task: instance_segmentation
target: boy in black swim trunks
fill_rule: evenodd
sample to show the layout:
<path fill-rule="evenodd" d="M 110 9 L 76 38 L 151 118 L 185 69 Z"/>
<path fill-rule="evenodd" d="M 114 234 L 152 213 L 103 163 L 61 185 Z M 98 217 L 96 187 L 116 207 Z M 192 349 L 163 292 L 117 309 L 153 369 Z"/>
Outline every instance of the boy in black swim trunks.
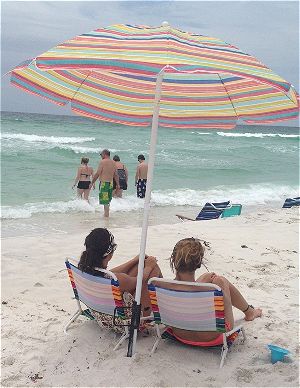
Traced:
<path fill-rule="evenodd" d="M 138 160 L 139 164 L 137 167 L 135 178 L 135 183 L 137 190 L 137 197 L 140 198 L 145 198 L 147 180 L 148 166 L 149 165 L 145 162 L 145 158 L 142 154 L 138 156 Z"/>

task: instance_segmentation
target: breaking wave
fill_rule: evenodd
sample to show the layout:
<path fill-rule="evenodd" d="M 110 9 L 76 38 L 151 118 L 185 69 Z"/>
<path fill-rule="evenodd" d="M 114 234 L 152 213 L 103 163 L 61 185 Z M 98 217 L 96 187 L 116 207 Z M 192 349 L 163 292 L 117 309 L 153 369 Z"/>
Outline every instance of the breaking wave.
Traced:
<path fill-rule="evenodd" d="M 241 137 L 252 138 L 250 137 L 259 138 L 270 137 L 275 138 L 273 137 L 290 138 L 300 138 L 300 135 L 296 134 L 292 134 L 272 133 L 240 133 L 218 132 L 216 133 L 220 136 L 229 137 Z"/>
<path fill-rule="evenodd" d="M 280 207 L 286 197 L 294 197 L 299 196 L 299 188 L 296 186 L 279 186 L 268 184 L 270 185 L 246 185 L 242 187 L 218 187 L 205 191 L 187 189 L 183 189 L 160 191 L 153 191 L 151 202 L 151 206 L 159 207 L 162 206 L 194 206 L 201 207 L 206 202 L 215 202 L 227 200 L 231 200 L 232 202 L 241 203 L 244 207 L 267 204 L 271 205 L 276 203 L 276 207 Z M 102 208 L 95 197 L 91 197 L 90 204 L 84 201 L 77 199 L 71 199 L 67 201 L 29 203 L 19 206 L 2 206 L 1 215 L 1 219 L 12 219 L 29 218 L 36 214 L 51 213 L 69 213 L 92 212 L 102 211 Z M 121 199 L 113 199 L 111 205 L 111 212 L 128 212 L 140 210 L 144 207 L 144 202 L 133 195 L 126 195 Z"/>

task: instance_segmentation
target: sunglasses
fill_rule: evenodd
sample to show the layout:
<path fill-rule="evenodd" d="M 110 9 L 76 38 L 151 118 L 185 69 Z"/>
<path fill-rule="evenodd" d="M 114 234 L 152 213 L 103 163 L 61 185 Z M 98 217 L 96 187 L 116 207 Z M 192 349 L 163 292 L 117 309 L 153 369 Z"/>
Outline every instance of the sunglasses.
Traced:
<path fill-rule="evenodd" d="M 108 231 L 109 232 L 109 236 L 110 240 L 109 245 L 106 251 L 103 256 L 104 257 L 108 256 L 109 254 L 114 253 L 117 247 L 117 245 L 114 240 L 114 236 Z"/>

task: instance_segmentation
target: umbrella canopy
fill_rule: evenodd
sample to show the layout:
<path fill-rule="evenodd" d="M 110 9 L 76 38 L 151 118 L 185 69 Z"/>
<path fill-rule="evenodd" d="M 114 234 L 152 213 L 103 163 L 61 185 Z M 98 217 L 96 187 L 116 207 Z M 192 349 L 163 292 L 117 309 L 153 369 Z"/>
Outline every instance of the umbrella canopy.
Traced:
<path fill-rule="evenodd" d="M 152 118 L 156 76 L 164 68 L 165 74 L 161 92 L 159 125 L 163 127 L 229 129 L 234 128 L 238 119 L 251 123 L 266 123 L 295 118 L 299 115 L 298 95 L 291 85 L 252 56 L 219 39 L 181 31 L 173 28 L 166 24 L 156 27 L 118 25 L 97 29 L 89 33 L 80 35 L 55 47 L 34 59 L 23 63 L 13 70 L 11 77 L 12 84 L 32 93 L 42 96 L 59 105 L 64 105 L 71 101 L 71 109 L 77 114 L 101 120 L 133 126 L 150 126 Z"/>
<path fill-rule="evenodd" d="M 119 25 L 99 29 L 78 36 L 57 46 L 34 59 L 24 62 L 12 71 L 11 78 L 12 84 L 34 94 L 44 97 L 57 104 L 64 105 L 70 102 L 72 110 L 81 115 L 105 121 L 135 126 L 147 126 L 152 122 L 148 173 L 135 300 L 127 355 L 131 356 L 134 351 L 141 308 L 140 302 L 146 243 L 158 123 L 161 127 L 232 129 L 239 118 L 249 123 L 265 123 L 295 118 L 299 115 L 298 95 L 290 84 L 250 55 L 219 39 L 181 31 L 173 28 L 165 22 L 159 27 Z"/>

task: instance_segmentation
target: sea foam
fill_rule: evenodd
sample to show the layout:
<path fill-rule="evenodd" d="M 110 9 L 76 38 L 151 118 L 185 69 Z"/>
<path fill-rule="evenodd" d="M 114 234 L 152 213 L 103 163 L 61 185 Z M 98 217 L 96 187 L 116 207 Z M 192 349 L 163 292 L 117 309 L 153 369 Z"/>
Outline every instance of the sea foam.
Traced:
<path fill-rule="evenodd" d="M 13 140 L 15 139 L 22 140 L 28 142 L 38 142 L 56 144 L 67 144 L 71 143 L 73 144 L 93 141 L 96 139 L 93 137 L 67 137 L 47 136 L 43 136 L 31 134 L 17 133 L 2 133 L 1 136 L 2 139 L 9 139 Z"/>
<path fill-rule="evenodd" d="M 237 137 L 256 138 L 263 138 L 268 137 L 275 138 L 273 137 L 290 138 L 299 138 L 300 136 L 300 135 L 295 134 L 291 134 L 271 133 L 247 133 L 249 132 L 244 133 L 230 132 L 232 133 L 226 132 L 218 132 L 216 133 L 220 136 L 229 137 Z"/>
<path fill-rule="evenodd" d="M 181 206 L 190 206 L 201 207 L 207 202 L 214 202 L 230 200 L 234 203 L 241 203 L 244 207 L 267 204 L 276 206 L 280 208 L 285 198 L 299 196 L 299 188 L 295 186 L 279 186 L 268 184 L 264 185 L 246 185 L 242 187 L 217 187 L 204 191 L 188 189 L 183 189 L 160 191 L 155 191 L 152 193 L 151 206 L 154 207 L 168 206 L 172 207 Z M 10 219 L 29 218 L 36 214 L 51 213 L 82 213 L 102 211 L 102 206 L 99 205 L 96 197 L 90 197 L 90 204 L 84 201 L 77 199 L 71 199 L 68 201 L 46 202 L 28 203 L 21 206 L 2 206 L 1 219 Z M 144 201 L 139 199 L 134 195 L 126 195 L 121 199 L 112 198 L 111 207 L 111 212 L 128 212 L 137 211 L 143 209 Z"/>

